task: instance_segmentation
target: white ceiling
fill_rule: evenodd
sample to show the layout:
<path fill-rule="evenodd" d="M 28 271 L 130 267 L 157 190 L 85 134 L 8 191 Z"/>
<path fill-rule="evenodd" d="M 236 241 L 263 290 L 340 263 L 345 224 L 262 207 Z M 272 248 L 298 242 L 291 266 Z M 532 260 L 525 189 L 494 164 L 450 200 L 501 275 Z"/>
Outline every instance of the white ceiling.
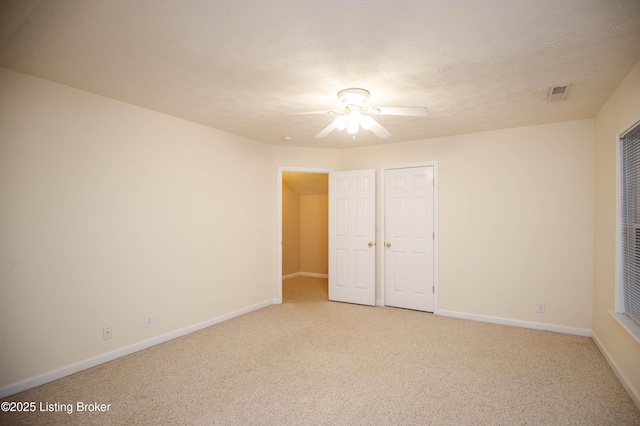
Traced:
<path fill-rule="evenodd" d="M 0 66 L 23 72 L 271 144 L 343 148 L 593 117 L 625 76 L 640 59 L 640 0 L 245 0 L 0 0 Z M 383 141 L 362 130 L 354 140 L 339 130 L 320 140 L 313 137 L 334 119 L 331 115 L 291 115 L 297 112 L 338 109 L 336 92 L 347 87 L 360 87 L 370 90 L 372 106 L 426 106 L 430 112 L 427 118 L 381 116 L 376 119 L 393 134 Z M 555 104 L 545 100 L 550 85 L 570 84 L 567 100 Z"/>

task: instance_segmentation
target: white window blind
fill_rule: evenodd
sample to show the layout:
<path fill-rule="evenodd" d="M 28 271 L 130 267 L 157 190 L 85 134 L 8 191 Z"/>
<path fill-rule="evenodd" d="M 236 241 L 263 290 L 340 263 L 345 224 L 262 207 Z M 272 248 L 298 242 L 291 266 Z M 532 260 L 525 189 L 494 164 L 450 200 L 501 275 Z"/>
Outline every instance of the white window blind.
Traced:
<path fill-rule="evenodd" d="M 621 225 L 622 273 L 623 294 L 625 314 L 640 325 L 640 125 L 638 125 L 621 137 Z"/>

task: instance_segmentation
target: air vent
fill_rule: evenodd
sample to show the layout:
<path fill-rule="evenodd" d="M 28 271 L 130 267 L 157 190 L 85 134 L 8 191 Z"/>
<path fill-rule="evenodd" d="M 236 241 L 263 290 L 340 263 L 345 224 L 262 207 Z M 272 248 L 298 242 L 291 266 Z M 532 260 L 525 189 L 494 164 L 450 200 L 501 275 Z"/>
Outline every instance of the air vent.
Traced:
<path fill-rule="evenodd" d="M 549 89 L 548 98 L 549 101 L 552 102 L 564 100 L 566 97 L 568 89 L 568 85 L 563 85 L 565 86 L 554 86 Z"/>

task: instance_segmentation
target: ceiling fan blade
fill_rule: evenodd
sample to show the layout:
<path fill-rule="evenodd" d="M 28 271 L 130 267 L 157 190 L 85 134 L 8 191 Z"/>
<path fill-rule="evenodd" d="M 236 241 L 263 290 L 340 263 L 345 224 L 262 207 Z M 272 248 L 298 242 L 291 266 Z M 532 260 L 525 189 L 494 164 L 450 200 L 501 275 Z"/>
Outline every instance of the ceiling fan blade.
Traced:
<path fill-rule="evenodd" d="M 371 113 L 375 115 L 386 115 L 409 116 L 422 117 L 427 116 L 428 112 L 427 108 L 421 107 L 375 107 L 370 110 Z"/>
<path fill-rule="evenodd" d="M 322 138 L 326 136 L 337 127 L 336 126 L 333 122 L 331 124 L 321 131 L 316 135 L 315 134 L 315 138 Z"/>
<path fill-rule="evenodd" d="M 390 132 L 381 125 L 376 121 L 372 119 L 369 125 L 369 130 L 375 134 L 377 136 L 382 139 L 385 139 L 391 136 Z"/>
<path fill-rule="evenodd" d="M 323 111 L 315 111 L 299 112 L 289 113 L 285 115 L 307 115 L 326 114 L 339 114 L 343 113 L 341 111 L 337 111 L 329 110 L 330 111 L 325 110 Z"/>

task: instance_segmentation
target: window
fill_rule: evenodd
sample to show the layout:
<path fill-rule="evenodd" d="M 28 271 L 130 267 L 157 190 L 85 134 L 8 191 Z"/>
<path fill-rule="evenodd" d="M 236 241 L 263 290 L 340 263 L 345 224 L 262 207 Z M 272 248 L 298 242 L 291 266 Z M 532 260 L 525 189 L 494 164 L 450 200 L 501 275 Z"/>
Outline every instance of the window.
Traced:
<path fill-rule="evenodd" d="M 620 228 L 622 294 L 624 314 L 640 326 L 640 124 L 638 124 L 620 137 L 620 180 L 620 205 L 621 209 Z"/>

